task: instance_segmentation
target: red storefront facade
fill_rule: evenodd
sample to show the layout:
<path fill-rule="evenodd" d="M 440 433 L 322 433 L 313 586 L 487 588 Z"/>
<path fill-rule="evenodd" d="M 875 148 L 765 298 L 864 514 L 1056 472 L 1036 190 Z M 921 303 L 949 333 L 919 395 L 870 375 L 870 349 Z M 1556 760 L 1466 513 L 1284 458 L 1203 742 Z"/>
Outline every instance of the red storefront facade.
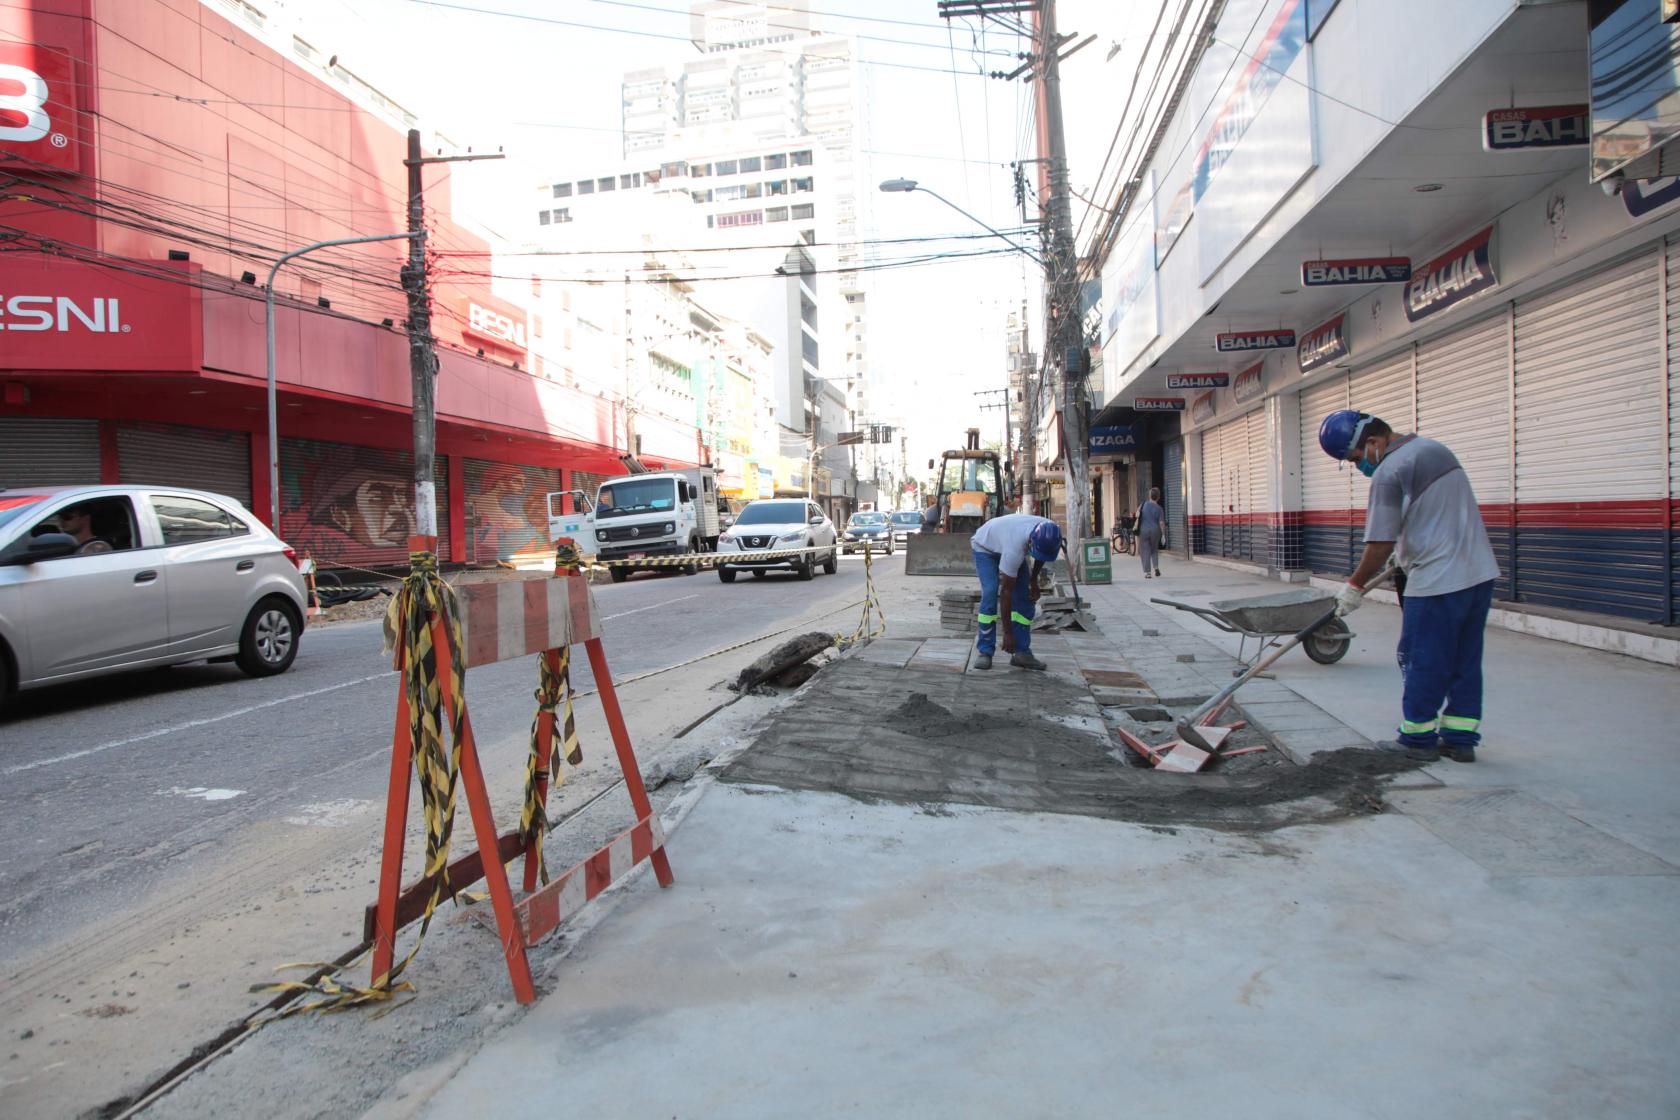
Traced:
<path fill-rule="evenodd" d="M 403 131 L 333 87 L 329 74 L 288 58 L 195 0 L 37 0 L 0 11 L 0 61 L 26 75 L 0 95 L 0 404 L 0 486 L 99 481 L 165 482 L 230 492 L 271 524 L 262 279 L 279 253 L 319 240 L 397 232 L 405 227 Z M 330 250 L 285 266 L 276 281 L 282 536 L 322 559 L 359 564 L 402 563 L 411 524 L 409 342 L 399 326 L 406 312 L 397 277 L 405 242 Z M 546 540 L 545 493 L 622 470 L 623 401 L 544 377 L 542 344 L 524 307 L 491 293 L 488 278 L 457 267 L 433 285 L 437 353 L 439 528 L 449 560 L 481 564 Z M 429 251 L 477 256 L 489 246 L 449 220 L 449 176 L 472 172 L 441 164 L 426 173 Z M 677 435 L 655 465 L 691 464 L 699 441 Z"/>

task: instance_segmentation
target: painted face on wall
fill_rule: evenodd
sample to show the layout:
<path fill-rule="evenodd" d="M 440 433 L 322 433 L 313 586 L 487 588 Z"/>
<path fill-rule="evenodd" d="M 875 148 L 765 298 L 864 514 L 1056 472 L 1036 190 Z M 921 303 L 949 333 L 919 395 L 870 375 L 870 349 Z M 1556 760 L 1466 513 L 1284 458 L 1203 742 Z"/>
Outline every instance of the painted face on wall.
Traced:
<path fill-rule="evenodd" d="M 402 546 L 414 528 L 412 503 L 406 485 L 388 480 L 370 479 L 361 483 L 354 492 L 353 500 L 343 512 L 340 527 L 363 545 L 378 547 Z"/>

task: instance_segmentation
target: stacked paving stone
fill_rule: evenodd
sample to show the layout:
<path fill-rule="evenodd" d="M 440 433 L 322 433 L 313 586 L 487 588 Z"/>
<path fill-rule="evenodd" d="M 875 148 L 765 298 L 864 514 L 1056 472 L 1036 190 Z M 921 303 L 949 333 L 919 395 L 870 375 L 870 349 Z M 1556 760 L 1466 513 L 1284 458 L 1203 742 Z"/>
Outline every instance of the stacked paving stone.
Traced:
<path fill-rule="evenodd" d="M 980 594 L 979 590 L 949 589 L 940 593 L 939 600 L 941 625 L 944 629 L 961 632 L 975 631 Z"/>

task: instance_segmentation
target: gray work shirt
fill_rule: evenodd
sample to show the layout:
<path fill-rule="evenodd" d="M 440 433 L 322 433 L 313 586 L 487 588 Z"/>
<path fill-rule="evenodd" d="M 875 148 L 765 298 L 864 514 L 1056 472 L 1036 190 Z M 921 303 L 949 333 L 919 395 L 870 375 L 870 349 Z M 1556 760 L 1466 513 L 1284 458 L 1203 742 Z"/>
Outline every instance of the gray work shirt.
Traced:
<path fill-rule="evenodd" d="M 1139 526 L 1140 532 L 1147 532 L 1151 530 L 1160 531 L 1164 517 L 1164 512 L 1160 504 L 1149 498 L 1139 508 Z"/>
<path fill-rule="evenodd" d="M 1000 556 L 999 568 L 1002 574 L 1015 576 L 1028 558 L 1027 545 L 1030 534 L 1039 524 L 1047 523 L 1049 519 L 1029 514 L 1010 514 L 994 518 L 984 523 L 972 538 L 971 550 Z"/>
<path fill-rule="evenodd" d="M 1417 597 L 1445 595 L 1495 579 L 1500 574 L 1469 478 L 1452 452 L 1440 442 L 1408 434 L 1392 441 L 1372 478 L 1365 532 L 1366 542 L 1397 542 L 1397 559 L 1407 578 L 1405 594 Z"/>

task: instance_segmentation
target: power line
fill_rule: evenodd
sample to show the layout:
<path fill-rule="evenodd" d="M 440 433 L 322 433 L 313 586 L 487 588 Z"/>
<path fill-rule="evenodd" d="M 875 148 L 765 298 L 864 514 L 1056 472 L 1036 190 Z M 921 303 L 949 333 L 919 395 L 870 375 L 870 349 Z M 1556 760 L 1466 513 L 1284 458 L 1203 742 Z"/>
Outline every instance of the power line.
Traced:
<path fill-rule="evenodd" d="M 811 33 L 812 37 L 842 35 L 855 39 L 897 45 L 941 49 L 939 44 L 853 32 L 837 33 L 795 24 L 766 21 L 766 27 L 782 30 Z M 688 17 L 688 11 L 660 7 L 655 5 L 634 2 L 630 0 L 589 0 L 591 2 L 616 7 L 653 12 L 669 15 Z M 771 8 L 780 6 L 745 4 L 746 8 L 757 7 Z M 917 25 L 932 30 L 935 25 Z M 824 14 L 812 11 L 812 15 Z"/>

